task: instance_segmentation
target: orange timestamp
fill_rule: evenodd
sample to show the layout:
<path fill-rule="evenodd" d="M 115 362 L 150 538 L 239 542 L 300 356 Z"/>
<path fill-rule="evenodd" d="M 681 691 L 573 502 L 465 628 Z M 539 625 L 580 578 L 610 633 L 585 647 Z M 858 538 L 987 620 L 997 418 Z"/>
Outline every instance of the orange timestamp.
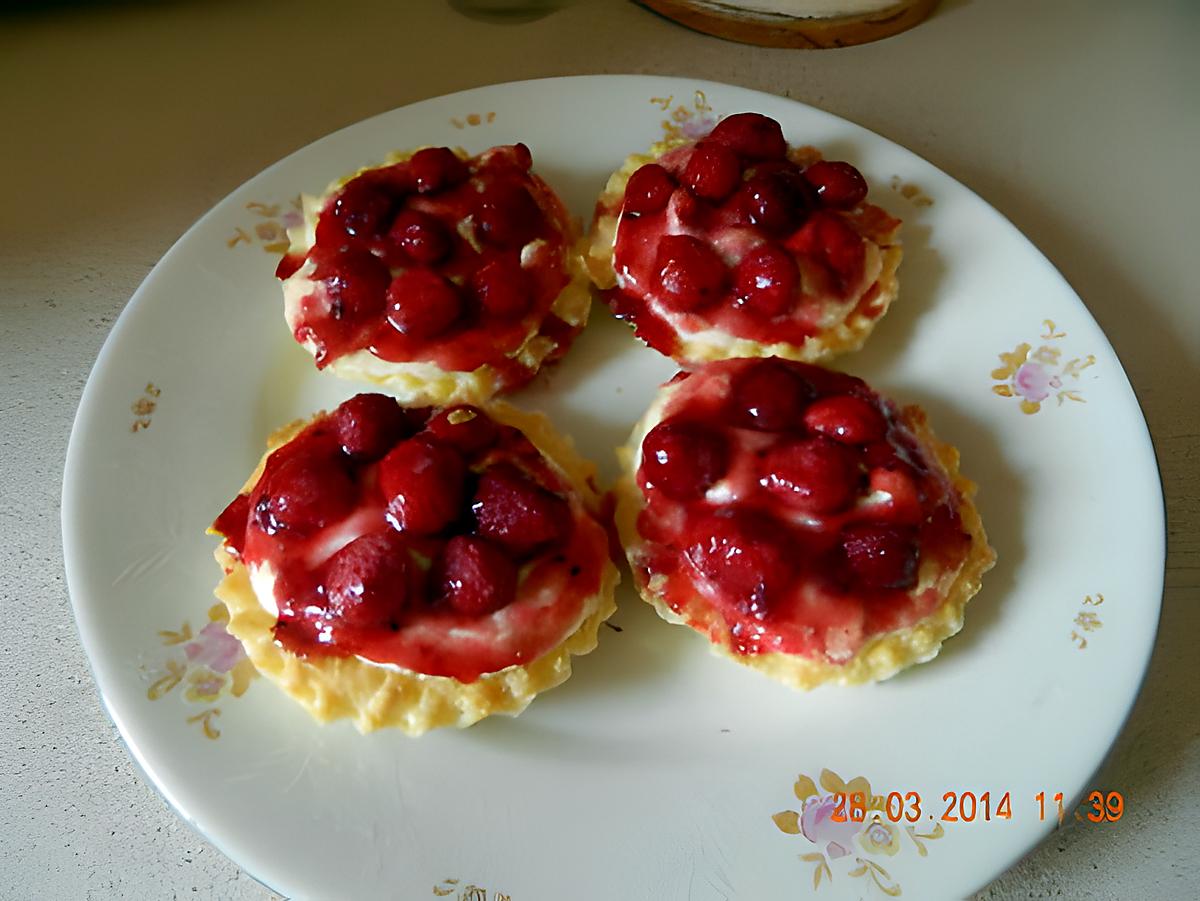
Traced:
<path fill-rule="evenodd" d="M 1011 792 L 1007 791 L 997 797 L 992 792 L 946 791 L 932 812 L 927 812 L 922 795 L 915 791 L 903 792 L 894 791 L 887 794 L 868 797 L 865 792 L 834 793 L 835 806 L 830 818 L 837 822 L 863 822 L 868 818 L 886 817 L 891 822 L 905 821 L 915 823 L 924 819 L 937 819 L 943 822 L 967 822 L 1001 820 L 1011 820 L 1013 816 Z M 1117 822 L 1124 814 L 1124 798 L 1120 792 L 1092 791 L 1075 812 L 1075 820 L 1082 822 Z M 1062 791 L 1049 796 L 1050 811 L 1061 827 L 1065 814 Z M 1047 793 L 1043 791 L 1033 796 L 1039 819 L 1044 821 L 1047 816 Z"/>

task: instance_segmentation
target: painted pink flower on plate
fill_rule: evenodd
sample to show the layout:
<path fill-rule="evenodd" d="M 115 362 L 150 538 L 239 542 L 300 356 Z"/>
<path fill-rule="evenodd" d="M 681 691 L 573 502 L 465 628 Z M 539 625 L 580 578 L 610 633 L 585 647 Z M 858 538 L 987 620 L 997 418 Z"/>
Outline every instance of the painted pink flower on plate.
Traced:
<path fill-rule="evenodd" d="M 1062 384 L 1061 379 L 1056 375 L 1050 375 L 1040 364 L 1033 362 L 1026 362 L 1017 371 L 1013 379 L 1014 388 L 1017 394 L 1032 402 L 1040 402 L 1048 398 L 1052 389 L 1059 389 Z"/>
<path fill-rule="evenodd" d="M 802 832 L 809 841 L 819 846 L 825 845 L 825 852 L 831 860 L 842 857 L 850 853 L 850 846 L 853 839 L 863 824 L 850 821 L 840 822 L 832 819 L 837 803 L 833 795 L 824 795 L 810 798 L 805 803 L 800 822 Z"/>
<path fill-rule="evenodd" d="M 216 673 L 227 673 L 236 665 L 243 656 L 242 644 L 227 632 L 223 622 L 209 622 L 199 633 L 194 640 L 185 645 L 185 651 L 190 664 L 205 666 Z"/>

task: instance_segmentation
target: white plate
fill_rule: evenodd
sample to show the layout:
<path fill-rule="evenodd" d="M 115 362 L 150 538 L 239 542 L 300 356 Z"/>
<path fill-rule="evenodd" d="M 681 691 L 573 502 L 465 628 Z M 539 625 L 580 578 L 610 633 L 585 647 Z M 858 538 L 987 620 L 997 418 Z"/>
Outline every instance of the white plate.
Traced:
<path fill-rule="evenodd" d="M 288 896 L 510 901 L 882 896 L 884 888 L 917 898 L 958 897 L 987 883 L 1056 827 L 1054 793 L 1063 793 L 1068 820 L 1134 701 L 1156 633 L 1163 575 L 1164 523 L 1154 454 L 1135 397 L 1108 342 L 1071 288 L 1027 240 L 974 194 L 910 152 L 841 119 L 785 99 L 722 85 L 663 78 L 597 76 L 497 85 L 419 103 L 352 126 L 299 151 L 237 189 L 194 226 L 153 270 L 118 320 L 92 372 L 73 428 L 64 481 L 63 526 L 67 573 L 80 632 L 108 709 L 138 762 L 178 812 L 255 877 Z M 710 655 L 701 637 L 663 623 L 625 587 L 615 624 L 566 685 L 538 699 L 524 715 L 412 739 L 391 731 L 362 737 L 345 723 L 320 728 L 265 680 L 249 681 L 234 644 L 208 617 L 218 573 L 204 529 L 239 487 L 272 427 L 352 395 L 360 386 L 320 375 L 286 333 L 271 250 L 296 195 L 408 144 L 460 144 L 472 151 L 521 139 L 533 149 L 536 167 L 582 217 L 619 161 L 674 127 L 701 128 L 715 116 L 750 109 L 779 118 L 791 142 L 809 142 L 864 169 L 875 201 L 905 219 L 901 298 L 863 351 L 839 362 L 901 400 L 925 405 L 940 435 L 959 446 L 1000 561 L 940 658 L 878 686 L 799 694 Z M 515 400 L 545 410 L 612 476 L 613 452 L 672 366 L 596 307 L 592 323 L 563 364 Z M 825 772 L 868 779 L 874 792 L 921 793 L 921 819 L 847 836 L 825 821 L 788 835 L 789 810 L 802 810 L 794 789 Z M 946 792 L 989 792 L 993 819 L 939 823 Z M 1024 344 L 1029 356 L 1019 370 L 999 358 Z M 995 818 L 1007 792 L 1012 818 Z M 1048 391 L 1035 413 L 1021 406 Z"/>

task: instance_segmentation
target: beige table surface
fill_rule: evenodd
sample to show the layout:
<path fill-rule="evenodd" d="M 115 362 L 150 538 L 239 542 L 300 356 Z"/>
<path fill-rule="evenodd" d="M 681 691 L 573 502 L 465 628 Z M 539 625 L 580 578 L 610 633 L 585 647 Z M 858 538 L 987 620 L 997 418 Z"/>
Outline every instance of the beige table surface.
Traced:
<path fill-rule="evenodd" d="M 912 32 L 870 46 L 829 52 L 766 51 L 695 34 L 623 1 L 581 2 L 530 24 L 501 26 L 465 20 L 444 2 L 180 0 L 82 5 L 0 16 L 0 162 L 6 188 L 0 210 L 0 536 L 3 542 L 0 720 L 0 898 L 272 897 L 181 821 L 138 774 L 100 705 L 75 630 L 63 577 L 58 504 L 67 434 L 89 369 L 116 315 L 155 262 L 190 224 L 229 191 L 285 154 L 339 127 L 421 98 L 493 82 L 580 73 L 660 73 L 718 80 L 783 94 L 848 118 L 912 149 L 980 193 L 1025 232 L 1066 275 L 1112 340 L 1143 405 L 1160 458 L 1171 537 L 1159 640 L 1142 695 L 1097 784 L 1123 791 L 1127 814 L 1112 828 L 1065 827 L 981 894 L 981 898 L 1200 898 L 1197 636 L 1200 632 L 1200 402 L 1200 302 L 1196 287 L 1197 161 L 1200 157 L 1200 4 L 1041 0 L 947 0 L 934 18 Z"/>

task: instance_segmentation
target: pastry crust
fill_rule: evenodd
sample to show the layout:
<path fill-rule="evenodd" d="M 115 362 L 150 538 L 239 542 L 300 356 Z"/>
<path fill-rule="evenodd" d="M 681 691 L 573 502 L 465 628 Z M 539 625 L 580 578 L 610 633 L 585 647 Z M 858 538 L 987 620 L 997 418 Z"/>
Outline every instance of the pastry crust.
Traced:
<path fill-rule="evenodd" d="M 732 648 L 727 629 L 700 630 L 714 639 L 710 645 L 712 652 L 758 671 L 798 690 L 809 690 L 825 683 L 852 685 L 886 680 L 907 667 L 934 659 L 945 640 L 962 629 L 966 603 L 980 590 L 982 575 L 994 566 L 996 555 L 988 543 L 980 516 L 973 500 L 977 485 L 960 474 L 958 449 L 936 438 L 921 407 L 907 406 L 899 414 L 921 444 L 944 469 L 960 499 L 958 507 L 964 529 L 972 538 L 964 563 L 950 582 L 941 586 L 942 600 L 932 612 L 910 627 L 871 637 L 849 660 L 840 664 L 785 653 L 740 654 Z M 666 388 L 633 431 L 629 443 L 617 451 L 623 472 L 616 486 L 616 526 L 632 570 L 637 591 L 666 621 L 687 626 L 689 622 L 673 611 L 655 585 L 655 578 L 645 579 L 637 560 L 643 541 L 637 527 L 638 515 L 646 505 L 635 480 L 643 438 L 659 422 L 672 388 Z M 917 590 L 928 588 L 932 580 L 923 570 Z M 693 598 L 707 610 L 712 610 L 697 592 Z M 712 622 L 720 615 L 712 611 Z"/>
<path fill-rule="evenodd" d="M 446 370 L 431 361 L 387 361 L 363 348 L 333 359 L 325 368 L 338 377 L 387 387 L 405 406 L 445 406 L 461 403 L 481 404 L 504 388 L 498 368 L 489 364 L 465 371 Z M 586 243 L 577 220 L 564 212 L 557 224 L 564 230 L 566 242 L 564 265 L 569 280 L 552 303 L 547 315 L 556 316 L 577 332 L 586 326 L 592 299 L 588 274 L 583 257 Z M 424 147 L 416 147 L 409 150 L 389 153 L 382 164 L 363 167 L 331 183 L 321 196 L 301 195 L 303 222 L 287 230 L 290 245 L 288 253 L 306 254 L 315 245 L 317 219 L 327 200 L 349 181 L 370 170 L 406 161 Z M 535 376 L 543 363 L 568 349 L 540 332 L 540 323 L 531 329 L 523 344 L 506 356 Z M 306 263 L 284 283 L 285 315 L 291 328 L 301 300 L 307 293 L 305 276 L 312 275 L 313 265 Z M 310 354 L 316 355 L 316 344 L 311 339 L 301 343 Z M 463 161 L 471 159 L 467 151 L 460 147 L 452 150 Z M 288 283 L 297 278 L 296 289 L 289 289 Z"/>
<path fill-rule="evenodd" d="M 898 223 L 868 246 L 868 252 L 878 260 L 877 292 L 871 290 L 839 307 L 820 332 L 808 337 L 801 346 L 785 342 L 765 343 L 732 335 L 715 329 L 690 335 L 678 333 L 679 347 L 673 358 L 682 363 L 697 364 L 727 358 L 777 356 L 808 363 L 818 362 L 860 348 L 900 292 L 897 273 L 903 253 L 898 237 Z M 693 141 L 687 138 L 677 138 L 653 144 L 649 153 L 632 154 L 610 177 L 597 203 L 592 229 L 587 242 L 586 266 L 593 282 L 602 292 L 617 289 L 617 278 L 613 261 L 617 235 L 618 215 L 629 178 L 641 167 Z M 789 148 L 789 160 L 805 167 L 821 159 L 821 154 L 814 147 Z"/>
<path fill-rule="evenodd" d="M 226 574 L 214 592 L 230 612 L 228 631 L 241 641 L 254 667 L 322 722 L 349 717 L 361 733 L 394 726 L 414 737 L 436 727 L 466 727 L 491 714 L 515 715 L 524 710 L 537 694 L 563 683 L 571 674 L 571 656 L 589 653 L 597 646 L 599 626 L 615 612 L 615 589 L 620 575 L 611 560 L 604 558 L 599 590 L 584 602 L 585 616 L 577 628 L 552 649 L 531 662 L 484 675 L 470 684 L 448 677 L 422 674 L 353 657 L 302 658 L 276 645 L 272 630 L 277 620 L 261 606 L 251 584 L 247 568 L 226 550 L 223 541 L 214 554 Z M 599 501 L 593 485 L 594 466 L 580 457 L 568 439 L 558 435 L 545 417 L 496 402 L 485 409 L 497 422 L 516 427 L 562 472 L 581 498 L 587 511 L 596 512 Z M 258 482 L 270 453 L 299 433 L 312 420 L 298 420 L 274 432 L 268 439 L 268 449 L 241 490 L 245 493 Z"/>

